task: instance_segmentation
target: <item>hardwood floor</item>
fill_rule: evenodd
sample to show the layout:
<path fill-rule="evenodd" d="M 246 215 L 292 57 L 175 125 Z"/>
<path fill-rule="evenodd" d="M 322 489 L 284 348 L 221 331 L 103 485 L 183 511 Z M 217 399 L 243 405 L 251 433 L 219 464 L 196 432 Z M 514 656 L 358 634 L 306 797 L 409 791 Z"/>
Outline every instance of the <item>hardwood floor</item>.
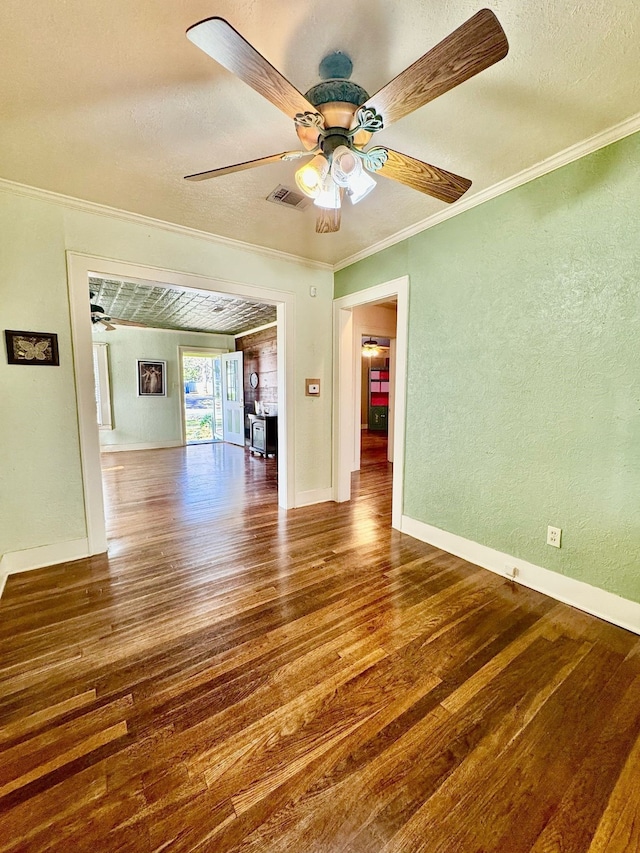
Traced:
<path fill-rule="evenodd" d="M 375 437 L 364 437 L 369 454 L 354 481 L 358 496 L 350 504 L 327 504 L 286 512 L 276 506 L 275 463 L 223 444 L 105 455 L 110 554 L 10 577 L 0 607 L 0 852 L 13 851 L 179 851 L 323 853 L 592 853 L 640 852 L 640 639 L 390 529 L 390 471 Z"/>

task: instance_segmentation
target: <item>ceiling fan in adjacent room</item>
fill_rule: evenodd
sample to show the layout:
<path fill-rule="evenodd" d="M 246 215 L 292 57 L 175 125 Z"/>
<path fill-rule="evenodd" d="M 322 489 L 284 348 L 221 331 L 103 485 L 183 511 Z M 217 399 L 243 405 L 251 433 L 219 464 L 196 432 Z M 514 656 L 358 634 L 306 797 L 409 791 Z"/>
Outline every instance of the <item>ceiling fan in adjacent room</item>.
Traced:
<path fill-rule="evenodd" d="M 199 181 L 276 162 L 313 157 L 295 173 L 298 186 L 318 207 L 316 229 L 318 233 L 339 231 L 341 204 L 346 195 L 355 205 L 376 186 L 371 173 L 379 174 L 448 203 L 457 201 L 471 185 L 470 180 L 383 146 L 367 147 L 372 135 L 494 64 L 507 55 L 509 43 L 493 11 L 482 9 L 371 97 L 361 86 L 349 80 L 353 64 L 345 53 L 336 52 L 325 57 L 320 64 L 321 82 L 310 89 L 304 96 L 290 83 L 223 18 L 214 17 L 201 21 L 187 30 L 188 39 L 293 119 L 303 150 L 290 151 L 187 176 L 186 180 Z"/>
<path fill-rule="evenodd" d="M 98 324 L 103 325 L 107 332 L 116 330 L 116 325 L 124 325 L 145 328 L 149 328 L 144 324 L 108 316 L 103 307 L 93 302 L 96 294 L 90 291 L 90 301 L 91 321 L 94 326 Z"/>

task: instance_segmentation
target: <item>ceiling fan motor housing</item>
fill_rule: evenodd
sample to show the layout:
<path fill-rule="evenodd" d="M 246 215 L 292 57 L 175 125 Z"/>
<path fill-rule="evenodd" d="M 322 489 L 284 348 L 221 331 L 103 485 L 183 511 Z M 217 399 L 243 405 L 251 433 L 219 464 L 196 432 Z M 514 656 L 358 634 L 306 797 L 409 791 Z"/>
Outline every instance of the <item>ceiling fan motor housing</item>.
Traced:
<path fill-rule="evenodd" d="M 326 135 L 322 150 L 327 154 L 327 140 L 333 131 L 348 131 L 354 124 L 355 111 L 369 99 L 369 95 L 364 88 L 351 81 L 343 79 L 333 79 L 320 82 L 306 92 L 305 97 L 318 111 L 325 118 Z M 308 151 L 318 147 L 318 130 L 314 127 L 302 127 L 296 124 L 296 131 L 301 142 Z M 346 141 L 344 136 L 340 136 L 340 141 L 336 141 L 332 148 L 329 144 L 330 154 L 339 145 L 355 146 L 362 149 L 372 137 L 369 131 L 359 131 L 353 138 Z"/>

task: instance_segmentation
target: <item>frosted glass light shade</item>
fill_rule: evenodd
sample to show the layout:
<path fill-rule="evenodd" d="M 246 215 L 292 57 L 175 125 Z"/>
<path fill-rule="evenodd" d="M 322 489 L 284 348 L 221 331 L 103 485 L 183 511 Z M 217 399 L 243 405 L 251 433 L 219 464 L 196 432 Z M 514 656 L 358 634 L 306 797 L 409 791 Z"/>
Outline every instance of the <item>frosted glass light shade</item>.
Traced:
<path fill-rule="evenodd" d="M 376 181 L 366 172 L 363 169 L 359 174 L 353 177 L 349 181 L 347 191 L 352 204 L 356 204 L 364 198 L 376 185 Z"/>
<path fill-rule="evenodd" d="M 339 209 L 341 206 L 341 196 L 340 189 L 335 183 L 330 175 L 327 175 L 324 181 L 320 192 L 313 202 L 316 206 L 328 209 Z"/>
<path fill-rule="evenodd" d="M 296 183 L 300 190 L 308 196 L 315 199 L 320 193 L 322 188 L 323 182 L 329 171 L 329 164 L 326 158 L 323 154 L 317 154 L 312 160 L 296 171 L 295 176 Z"/>
<path fill-rule="evenodd" d="M 363 172 L 362 165 L 359 157 L 352 151 L 348 147 L 341 145 L 334 151 L 331 169 L 331 172 L 334 182 L 340 186 L 346 187 Z"/>

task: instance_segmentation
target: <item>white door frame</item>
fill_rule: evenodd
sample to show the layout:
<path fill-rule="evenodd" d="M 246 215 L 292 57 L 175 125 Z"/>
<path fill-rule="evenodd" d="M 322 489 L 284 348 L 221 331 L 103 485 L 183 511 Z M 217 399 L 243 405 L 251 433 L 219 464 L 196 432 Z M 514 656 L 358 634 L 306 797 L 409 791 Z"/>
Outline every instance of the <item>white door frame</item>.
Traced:
<path fill-rule="evenodd" d="M 404 276 L 334 300 L 334 423 L 333 472 L 334 500 L 338 502 L 349 501 L 351 496 L 351 473 L 353 466 L 355 420 L 354 394 L 356 372 L 361 366 L 355 356 L 354 336 L 355 332 L 351 308 L 376 302 L 389 297 L 397 297 L 396 358 L 393 451 L 392 528 L 400 530 L 403 508 L 406 387 L 409 289 L 409 276 Z"/>
<path fill-rule="evenodd" d="M 164 269 L 67 251 L 67 266 L 71 321 L 71 333 L 78 416 L 81 462 L 89 555 L 101 553 L 107 550 L 99 438 L 95 412 L 91 327 L 88 294 L 90 275 L 118 278 L 136 281 L 159 283 L 170 289 L 188 288 L 237 296 L 275 305 L 277 310 L 278 386 L 278 505 L 286 509 L 295 506 L 294 384 L 295 378 L 294 328 L 295 294 L 242 283 Z"/>
<path fill-rule="evenodd" d="M 229 351 L 218 348 L 192 347 L 184 345 L 178 345 L 178 360 L 180 376 L 182 397 L 181 416 L 182 441 L 185 446 L 187 444 L 186 431 L 186 420 L 184 384 L 184 355 L 200 355 L 213 358 L 219 357 Z"/>

